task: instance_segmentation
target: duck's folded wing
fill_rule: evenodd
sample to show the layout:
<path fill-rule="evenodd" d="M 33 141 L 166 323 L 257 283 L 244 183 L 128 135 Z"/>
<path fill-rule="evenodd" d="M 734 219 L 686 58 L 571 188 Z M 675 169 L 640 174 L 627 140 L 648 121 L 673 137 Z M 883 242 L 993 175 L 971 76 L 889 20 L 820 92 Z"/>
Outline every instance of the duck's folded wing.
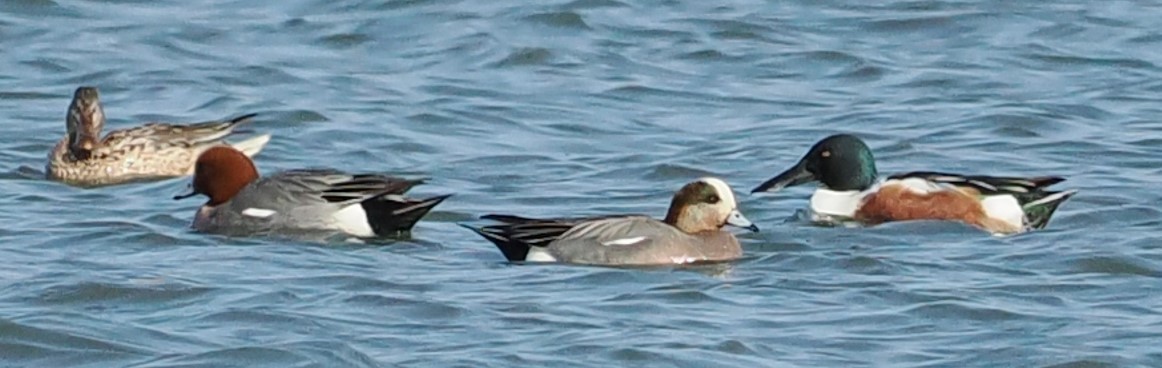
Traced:
<path fill-rule="evenodd" d="M 407 179 L 379 174 L 350 174 L 331 169 L 304 169 L 279 172 L 261 179 L 245 189 L 244 195 L 237 196 L 234 200 L 262 203 L 306 205 L 319 204 L 327 204 L 346 205 L 359 203 L 372 198 L 382 198 L 386 200 L 408 201 L 401 195 L 411 188 L 423 182 L 421 179 Z"/>
<path fill-rule="evenodd" d="M 550 252 L 557 258 L 577 263 L 612 264 L 631 264 L 685 262 L 683 260 L 672 260 L 668 258 L 677 254 L 671 248 L 680 245 L 688 235 L 668 224 L 646 216 L 626 216 L 628 217 L 607 218 L 579 223 L 561 236 L 550 246 Z"/>
<path fill-rule="evenodd" d="M 505 244 L 520 244 L 522 248 L 527 247 L 537 247 L 542 248 L 546 247 L 576 225 L 601 218 L 531 218 L 512 215 L 490 214 L 481 217 L 481 219 L 496 221 L 503 224 L 485 226 L 474 230 L 494 242 L 498 241 Z"/>
<path fill-rule="evenodd" d="M 105 146 L 113 146 L 142 145 L 148 144 L 158 147 L 172 146 L 187 147 L 216 143 L 233 133 L 237 125 L 248 121 L 257 114 L 248 114 L 227 120 L 218 120 L 189 124 L 150 123 L 139 127 L 111 131 L 103 140 Z"/>
<path fill-rule="evenodd" d="M 1045 190 L 1049 186 L 1065 181 L 1064 178 L 1052 176 L 1030 177 L 1006 177 L 998 176 L 966 175 L 938 172 L 926 172 L 915 172 L 893 175 L 887 178 L 891 180 L 900 180 L 910 178 L 920 178 L 935 183 L 960 187 L 972 188 L 984 195 L 1009 194 L 1031 193 Z"/>

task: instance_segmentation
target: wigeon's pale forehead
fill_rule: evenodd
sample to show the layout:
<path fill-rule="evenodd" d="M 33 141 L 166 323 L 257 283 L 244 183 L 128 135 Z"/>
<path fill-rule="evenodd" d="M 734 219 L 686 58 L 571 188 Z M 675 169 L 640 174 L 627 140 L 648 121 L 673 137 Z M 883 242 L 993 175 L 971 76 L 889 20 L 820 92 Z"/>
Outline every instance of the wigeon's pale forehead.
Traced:
<path fill-rule="evenodd" d="M 698 181 L 709 185 L 714 188 L 718 195 L 724 202 L 732 208 L 737 207 L 737 203 L 732 190 L 726 182 L 720 179 L 712 177 L 705 177 L 698 180 Z"/>

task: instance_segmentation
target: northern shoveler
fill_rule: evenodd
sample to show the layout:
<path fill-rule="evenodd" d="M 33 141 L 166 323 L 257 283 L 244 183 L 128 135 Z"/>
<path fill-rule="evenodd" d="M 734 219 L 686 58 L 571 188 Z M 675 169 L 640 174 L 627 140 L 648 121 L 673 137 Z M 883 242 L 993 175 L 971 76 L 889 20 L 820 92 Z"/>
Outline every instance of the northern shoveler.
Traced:
<path fill-rule="evenodd" d="M 757 232 L 758 228 L 743 216 L 738 209 L 732 190 L 724 181 L 716 178 L 703 178 L 683 186 L 674 196 L 665 219 L 660 221 L 644 215 L 618 215 L 582 218 L 535 219 L 508 215 L 486 215 L 481 218 L 498 221 L 504 224 L 475 228 L 464 225 L 493 243 L 509 261 L 552 262 L 599 265 L 641 265 L 678 264 L 707 261 L 724 261 L 739 258 L 743 252 L 734 234 L 721 229 L 727 225 L 744 228 Z"/>
<path fill-rule="evenodd" d="M 331 169 L 305 169 L 284 171 L 260 178 L 252 160 L 239 150 L 224 145 L 207 149 L 199 156 L 190 192 L 175 196 L 175 200 L 201 195 L 210 198 L 197 212 L 192 227 L 199 231 L 240 236 L 274 233 L 297 233 L 301 231 L 334 231 L 358 237 L 382 237 L 399 235 L 408 232 L 426 213 L 451 195 L 444 195 L 421 199 L 406 198 L 404 193 L 424 181 L 400 178 L 376 173 L 351 174 Z"/>
<path fill-rule="evenodd" d="M 1060 204 L 1075 194 L 1077 190 L 1049 191 L 1047 187 L 1066 180 L 1060 177 L 1005 177 L 961 175 L 938 172 L 915 172 L 893 175 L 880 181 L 871 149 L 860 139 L 852 135 L 838 134 L 826 138 L 815 144 L 796 165 L 755 188 L 752 193 L 777 191 L 781 188 L 818 181 L 821 185 L 810 198 L 810 206 L 814 220 L 821 222 L 854 221 L 867 224 L 874 224 L 893 221 L 922 220 L 960 221 L 995 234 L 1010 234 L 1044 228 Z"/>
<path fill-rule="evenodd" d="M 46 175 L 49 179 L 79 186 L 100 186 L 185 176 L 193 173 L 195 161 L 199 154 L 212 147 L 228 145 L 223 139 L 232 134 L 236 126 L 256 115 L 250 114 L 223 121 L 211 121 L 187 125 L 152 123 L 137 127 L 111 131 L 102 139 L 100 135 L 105 123 L 105 117 L 96 87 L 78 87 L 75 92 L 67 116 L 67 134 L 48 155 L 49 161 L 46 166 Z M 231 144 L 251 157 L 261 151 L 271 138 L 269 133 Z"/>

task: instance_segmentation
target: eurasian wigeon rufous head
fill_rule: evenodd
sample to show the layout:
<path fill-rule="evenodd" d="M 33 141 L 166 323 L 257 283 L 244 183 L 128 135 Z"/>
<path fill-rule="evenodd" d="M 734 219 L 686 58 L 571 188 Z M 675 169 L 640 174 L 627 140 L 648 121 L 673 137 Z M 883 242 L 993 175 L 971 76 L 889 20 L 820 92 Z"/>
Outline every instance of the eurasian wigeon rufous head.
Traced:
<path fill-rule="evenodd" d="M 674 196 L 664 222 L 676 227 L 680 230 L 690 234 L 709 231 L 717 231 L 723 227 L 729 225 L 750 230 L 755 232 L 759 231 L 758 227 L 749 221 L 739 210 L 732 190 L 727 183 L 720 179 L 711 177 L 705 177 L 684 185 Z"/>
<path fill-rule="evenodd" d="M 195 164 L 195 172 L 190 193 L 175 195 L 174 200 L 188 198 L 200 194 L 209 197 L 206 206 L 216 206 L 228 201 L 249 184 L 259 178 L 258 172 L 252 161 L 242 152 L 227 146 L 217 146 L 207 150 L 200 155 Z"/>

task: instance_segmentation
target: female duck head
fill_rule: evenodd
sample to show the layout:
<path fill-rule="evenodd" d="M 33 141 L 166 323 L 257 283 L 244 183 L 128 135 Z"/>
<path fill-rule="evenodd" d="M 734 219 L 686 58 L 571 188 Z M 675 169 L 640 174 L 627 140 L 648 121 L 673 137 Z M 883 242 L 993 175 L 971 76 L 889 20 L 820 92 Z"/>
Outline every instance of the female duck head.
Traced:
<path fill-rule="evenodd" d="M 100 102 L 98 90 L 94 87 L 87 87 L 83 86 L 76 89 L 73 99 L 70 105 L 66 121 L 66 127 L 69 140 L 69 150 L 75 156 L 81 159 L 87 158 L 93 150 L 99 147 L 100 141 L 100 135 L 105 123 L 105 116 Z"/>

